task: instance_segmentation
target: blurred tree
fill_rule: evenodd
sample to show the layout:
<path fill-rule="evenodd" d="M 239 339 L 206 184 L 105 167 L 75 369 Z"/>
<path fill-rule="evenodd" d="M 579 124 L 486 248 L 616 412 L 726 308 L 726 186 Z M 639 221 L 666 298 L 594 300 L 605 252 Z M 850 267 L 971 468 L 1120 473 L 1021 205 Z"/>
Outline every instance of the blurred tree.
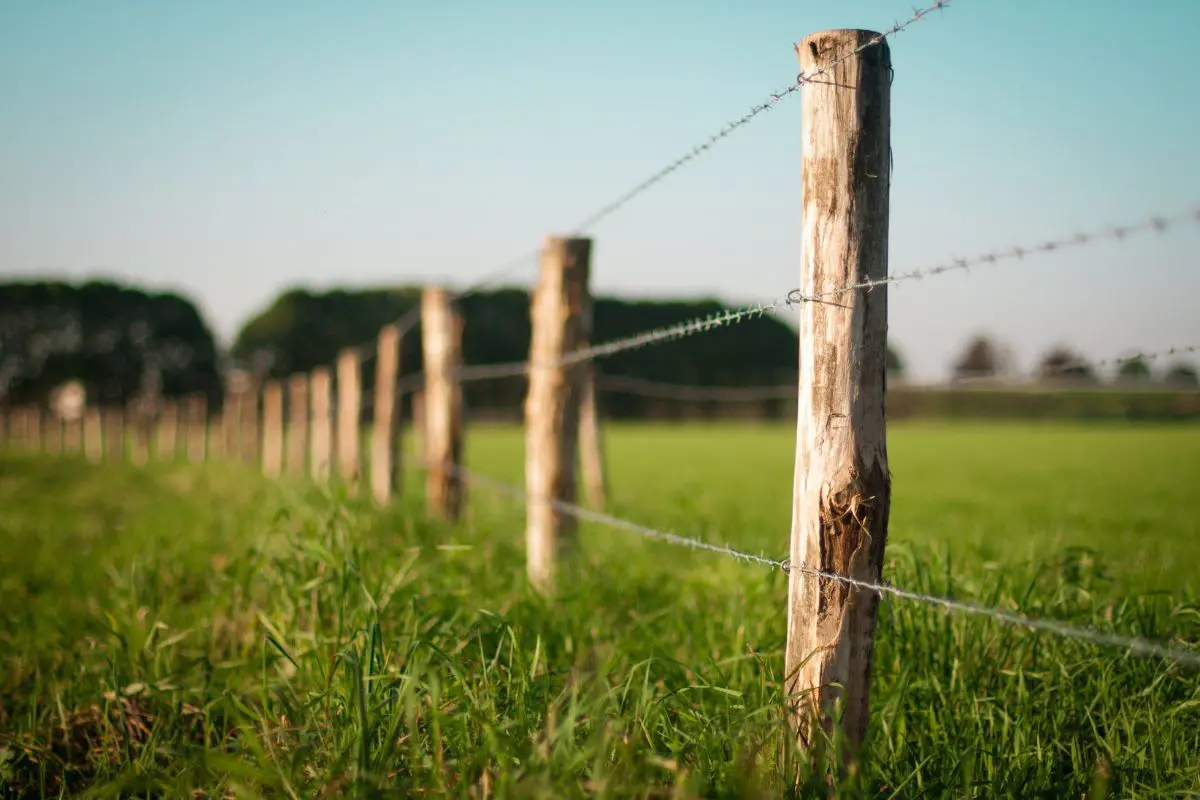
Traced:
<path fill-rule="evenodd" d="M 954 380 L 995 377 L 1000 373 L 1002 365 L 1002 357 L 998 346 L 989 336 L 982 334 L 978 334 L 971 339 L 960 356 L 954 364 L 952 374 Z"/>
<path fill-rule="evenodd" d="M 295 288 L 276 299 L 269 308 L 246 323 L 237 337 L 231 353 L 241 367 L 258 369 L 263 376 L 279 377 L 332 362 L 339 348 L 371 341 L 380 327 L 420 303 L 419 286 L 353 291 L 337 290 L 321 294 Z M 701 385 L 744 386 L 794 382 L 797 368 L 797 341 L 795 331 L 775 317 L 752 318 L 705 333 L 614 354 L 595 362 L 601 374 Z M 473 365 L 522 361 L 528 358 L 530 338 L 529 297 L 527 290 L 510 288 L 470 294 L 459 301 L 464 320 L 463 362 Z M 592 342 L 603 342 L 726 310 L 726 306 L 714 300 L 686 301 L 629 301 L 600 297 L 594 299 Z M 472 382 L 465 386 L 468 409 L 519 409 L 526 391 L 523 377 Z M 423 369 L 419 325 L 402 340 L 401 371 L 406 376 Z M 646 409 L 646 398 L 616 393 L 602 397 L 608 414 L 639 415 Z M 366 389 L 373 387 L 373 371 L 363 370 Z"/>
<path fill-rule="evenodd" d="M 1192 389 L 1200 386 L 1200 374 L 1193 365 L 1185 363 L 1177 363 L 1167 370 L 1164 381 L 1167 385 L 1176 388 Z"/>
<path fill-rule="evenodd" d="M 1096 382 L 1096 377 L 1093 370 L 1079 354 L 1063 346 L 1055 346 L 1046 353 L 1041 360 L 1038 369 L 1038 375 L 1042 380 L 1059 382 L 1068 381 L 1074 383 L 1082 382 L 1087 383 Z"/>
<path fill-rule="evenodd" d="M 890 343 L 886 347 L 886 369 L 889 379 L 902 379 L 905 373 L 905 364 L 901 355 Z"/>
<path fill-rule="evenodd" d="M 0 390 L 15 402 L 44 402 L 55 387 L 74 378 L 83 383 L 90 402 L 126 402 L 144 385 L 155 385 L 166 397 L 201 391 L 213 400 L 221 393 L 215 340 L 192 301 L 171 293 L 153 294 L 109 281 L 91 281 L 78 286 L 56 281 L 0 283 Z"/>
<path fill-rule="evenodd" d="M 1139 356 L 1121 363 L 1117 370 L 1117 382 L 1121 384 L 1146 384 L 1152 380 L 1152 373 L 1148 362 Z"/>

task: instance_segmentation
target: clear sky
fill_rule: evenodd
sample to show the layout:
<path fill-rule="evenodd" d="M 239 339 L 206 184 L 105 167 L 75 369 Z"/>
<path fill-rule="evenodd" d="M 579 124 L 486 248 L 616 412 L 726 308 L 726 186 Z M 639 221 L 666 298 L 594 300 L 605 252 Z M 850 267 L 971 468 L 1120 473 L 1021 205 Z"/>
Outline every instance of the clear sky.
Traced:
<path fill-rule="evenodd" d="M 574 224 L 796 77 L 794 40 L 834 26 L 883 29 L 913 12 L 907 0 L 612 0 L 585 2 L 447 0 L 374 2 L 12 0 L 0 3 L 0 276 L 123 277 L 191 294 L 223 340 L 286 286 L 378 285 L 428 280 L 463 286 Z M 901 271 L 975 253 L 1200 206 L 1200 1 L 956 0 L 893 39 L 893 172 L 890 268 Z M 1200 225 L 893 286 L 890 333 L 918 378 L 940 378 L 971 332 L 988 330 L 1013 348 L 1025 368 L 1050 344 L 1066 342 L 1094 358 L 1200 342 Z M 800 99 L 793 95 L 596 227 L 593 289 L 632 296 L 715 296 L 737 303 L 781 297 L 799 278 Z M 531 262 L 513 278 L 527 283 L 535 272 Z"/>

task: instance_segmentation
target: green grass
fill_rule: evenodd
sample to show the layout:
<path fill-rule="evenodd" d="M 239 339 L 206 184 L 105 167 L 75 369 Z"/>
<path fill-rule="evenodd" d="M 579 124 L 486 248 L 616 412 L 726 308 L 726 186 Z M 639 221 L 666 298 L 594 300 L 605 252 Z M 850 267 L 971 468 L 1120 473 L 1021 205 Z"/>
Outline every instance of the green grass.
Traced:
<path fill-rule="evenodd" d="M 466 520 L 455 526 L 425 520 L 416 474 L 402 503 L 386 511 L 301 485 L 271 485 L 240 466 L 117 468 L 12 456 L 0 458 L 0 788 L 11 796 L 162 796 L 779 797 L 797 760 L 782 723 L 780 684 L 785 627 L 783 573 L 588 525 L 551 601 L 530 592 L 524 580 L 523 513 L 510 499 L 474 487 Z M 1200 431 L 1198 427 L 902 424 L 889 432 L 894 502 L 885 576 L 899 587 L 1200 647 L 1197 566 L 1200 556 Z M 898 600 L 882 603 L 875 655 L 870 738 L 841 791 L 854 797 L 1175 797 L 1200 795 L 1200 671 Z M 786 554 L 794 437 L 787 427 L 625 427 L 608 434 L 613 513 L 675 532 L 774 556 Z M 470 430 L 465 459 L 480 471 L 518 482 L 522 473 L 519 431 L 484 427 Z"/>

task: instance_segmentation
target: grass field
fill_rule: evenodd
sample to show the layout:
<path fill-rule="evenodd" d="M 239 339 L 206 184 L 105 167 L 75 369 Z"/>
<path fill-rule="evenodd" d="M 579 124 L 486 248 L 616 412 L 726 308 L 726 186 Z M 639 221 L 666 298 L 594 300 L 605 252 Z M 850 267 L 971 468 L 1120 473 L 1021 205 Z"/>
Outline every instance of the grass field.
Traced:
<path fill-rule="evenodd" d="M 118 468 L 9 456 L 0 459 L 0 790 L 13 797 L 74 796 L 88 786 L 97 796 L 781 797 L 793 761 L 780 711 L 785 579 L 782 573 L 586 525 L 555 600 L 539 599 L 523 582 L 523 511 L 510 499 L 473 488 L 468 518 L 456 527 L 424 520 L 415 474 L 404 502 L 385 512 L 301 485 L 271 485 L 239 466 Z M 891 427 L 892 521 L 885 577 L 900 587 L 1200 647 L 1200 427 L 913 424 Z M 854 797 L 1200 797 L 1200 671 L 898 600 L 880 605 L 869 742 L 841 791 Z M 624 427 L 608 432 L 613 514 L 676 532 L 782 558 L 787 549 L 793 438 L 788 427 Z M 519 483 L 522 472 L 519 430 L 470 430 L 466 463 L 481 471 Z"/>

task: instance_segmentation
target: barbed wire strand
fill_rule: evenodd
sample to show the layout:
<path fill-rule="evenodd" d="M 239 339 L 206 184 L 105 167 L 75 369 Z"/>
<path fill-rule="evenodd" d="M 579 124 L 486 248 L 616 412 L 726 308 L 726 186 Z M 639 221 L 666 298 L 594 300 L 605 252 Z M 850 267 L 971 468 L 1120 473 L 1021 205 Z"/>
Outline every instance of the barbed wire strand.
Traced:
<path fill-rule="evenodd" d="M 870 39 L 847 54 L 820 68 L 809 73 L 801 72 L 794 83 L 770 95 L 765 101 L 754 106 L 744 115 L 727 123 L 722 128 L 616 198 L 585 217 L 571 229 L 578 235 L 583 233 L 603 219 L 611 215 L 690 162 L 702 155 L 737 130 L 817 78 L 830 72 L 843 63 L 922 20 L 935 11 L 943 11 L 954 0 L 937 0 L 928 7 L 915 10 L 912 16 Z M 485 288 L 539 257 L 540 249 L 505 262 L 476 282 L 450 296 L 451 302 L 460 300 Z M 414 328 L 419 320 L 421 312 L 419 304 L 393 321 L 403 335 Z M 375 339 L 356 346 L 362 361 L 367 361 L 374 356 Z"/>
<path fill-rule="evenodd" d="M 989 618 L 1003 623 L 1055 634 L 1061 637 L 1124 650 L 1136 655 L 1157 657 L 1200 669 L 1200 652 L 1187 648 L 1147 639 L 1116 634 L 1048 619 L 1031 617 L 999 609 L 898 588 L 888 583 L 875 583 L 821 570 L 791 564 L 789 559 L 775 559 L 645 526 L 631 521 L 562 501 L 550 500 L 549 504 L 557 510 L 583 520 L 634 533 L 648 539 L 707 552 L 745 562 L 833 581 L 887 596 L 940 607 L 952 612 Z M 462 480 L 490 487 L 528 503 L 529 499 L 523 488 L 451 463 L 443 463 L 443 467 Z"/>
<path fill-rule="evenodd" d="M 1200 225 L 1200 206 L 1192 211 L 1171 217 L 1154 216 L 1136 223 L 1076 234 L 1072 236 L 1047 240 L 1036 244 L 993 251 L 969 258 L 959 258 L 937 266 L 913 270 L 905 273 L 894 273 L 884 278 L 870 279 L 810 295 L 799 289 L 793 291 L 790 296 L 793 301 L 812 302 L 862 289 L 868 290 L 880 286 L 921 279 L 958 270 L 967 270 L 972 267 L 1047 253 L 1106 240 L 1123 241 L 1133 235 L 1150 231 L 1163 233 L 1173 227 L 1189 222 Z"/>
<path fill-rule="evenodd" d="M 743 386 L 712 386 L 674 383 L 624 376 L 598 374 L 595 381 L 598 390 L 665 399 L 723 402 L 758 402 L 775 399 L 793 399 L 798 389 L 794 381 L 771 385 Z M 1134 362 L 1150 362 L 1162 359 L 1200 353 L 1200 345 L 1175 346 L 1159 351 L 1140 351 L 1130 355 L 1093 360 L 1077 359 L 1040 368 L 1037 375 L 1024 377 L 1020 384 L 1036 383 L 1039 378 L 1080 369 L 1099 370 Z M 529 371 L 527 362 L 515 363 L 489 364 L 465 366 L 454 376 L 461 382 L 526 376 Z M 1004 374 L 989 376 L 959 376 L 944 384 L 908 384 L 917 388 L 946 388 L 969 383 L 1011 383 L 1012 379 Z M 400 395 L 422 388 L 424 384 L 424 372 L 417 372 L 402 377 L 397 383 L 396 392 Z"/>
<path fill-rule="evenodd" d="M 799 289 L 791 290 L 785 299 L 741 307 L 651 330 L 581 349 L 539 366 L 550 367 L 564 366 L 658 343 L 678 339 L 713 330 L 778 311 L 783 308 L 851 291 L 939 275 L 954 270 L 965 270 L 972 266 L 1056 251 L 1071 246 L 1079 246 L 1111 239 L 1122 241 L 1139 232 L 1151 231 L 1164 232 L 1176 225 L 1189 221 L 1200 225 L 1200 207 L 1194 211 L 1168 218 L 1155 216 L 1141 222 L 1039 243 L 990 252 L 971 259 L 957 259 L 949 263 L 874 280 L 865 281 L 814 295 L 806 295 Z M 481 369 L 472 380 L 509 376 L 524 361 L 503 365 L 491 365 L 488 370 Z"/>
<path fill-rule="evenodd" d="M 754 106 L 744 115 L 729 122 L 718 131 L 636 185 L 583 219 L 573 229 L 583 231 L 615 212 L 652 187 L 694 159 L 705 153 L 718 143 L 765 112 L 772 109 L 785 98 L 799 91 L 803 86 L 832 71 L 842 64 L 864 51 L 881 43 L 889 37 L 897 34 L 936 11 L 944 10 L 952 0 L 938 0 L 926 8 L 916 9 L 911 17 L 874 36 L 850 52 L 820 68 L 809 72 L 801 72 L 794 83 L 772 94 L 764 101 Z"/>

